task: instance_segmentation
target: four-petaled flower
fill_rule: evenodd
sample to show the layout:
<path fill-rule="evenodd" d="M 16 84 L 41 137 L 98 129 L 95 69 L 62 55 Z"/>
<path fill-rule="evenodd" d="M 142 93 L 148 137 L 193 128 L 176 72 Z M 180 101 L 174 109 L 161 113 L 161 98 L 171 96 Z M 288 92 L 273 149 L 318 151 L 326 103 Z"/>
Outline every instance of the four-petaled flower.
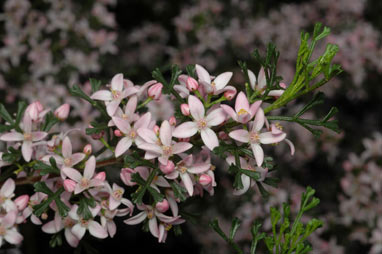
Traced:
<path fill-rule="evenodd" d="M 250 105 L 249 104 L 247 97 L 243 92 L 240 92 L 236 98 L 235 106 L 235 110 L 233 110 L 230 106 L 226 105 L 221 105 L 221 106 L 228 115 L 234 120 L 241 123 L 246 123 L 252 119 L 254 117 L 262 102 L 263 101 L 257 101 Z"/>

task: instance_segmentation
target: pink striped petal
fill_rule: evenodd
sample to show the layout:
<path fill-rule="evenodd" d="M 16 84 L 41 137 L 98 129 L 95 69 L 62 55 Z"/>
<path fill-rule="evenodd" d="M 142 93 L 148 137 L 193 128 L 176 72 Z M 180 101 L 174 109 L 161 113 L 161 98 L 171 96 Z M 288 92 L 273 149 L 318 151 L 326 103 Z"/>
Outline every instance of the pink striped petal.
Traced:
<path fill-rule="evenodd" d="M 82 161 L 86 156 L 84 153 L 74 153 L 76 154 L 72 154 L 71 158 L 72 164 L 73 165 L 75 165 Z"/>
<path fill-rule="evenodd" d="M 0 195 L 5 197 L 9 197 L 14 193 L 15 187 L 15 183 L 13 179 L 12 178 L 8 178 L 4 183 L 1 188 L 0 191 Z"/>
<path fill-rule="evenodd" d="M 153 153 L 160 154 L 162 154 L 163 151 L 161 147 L 156 144 L 145 143 L 141 143 L 143 144 L 140 144 L 138 148 L 139 148 L 146 151 Z"/>
<path fill-rule="evenodd" d="M 130 118 L 130 114 L 131 115 L 135 112 L 137 105 L 138 100 L 137 96 L 132 96 L 128 101 L 125 108 L 125 114 L 129 116 Z"/>
<path fill-rule="evenodd" d="M 229 136 L 233 139 L 243 143 L 248 143 L 249 141 L 249 132 L 246 130 L 242 129 L 238 129 L 238 130 L 231 131 L 229 134 Z"/>
<path fill-rule="evenodd" d="M 64 168 L 62 169 L 66 176 L 67 176 L 78 183 L 79 182 L 81 181 L 82 177 L 82 175 L 76 170 L 72 168 Z"/>
<path fill-rule="evenodd" d="M 93 236 L 97 238 L 102 239 L 106 238 L 108 235 L 108 234 L 104 228 L 97 222 L 93 220 L 90 220 L 88 225 L 89 233 Z"/>
<path fill-rule="evenodd" d="M 16 222 L 17 216 L 17 210 L 13 210 L 6 213 L 6 214 L 2 219 L 2 226 L 6 228 L 7 229 L 13 227 Z"/>
<path fill-rule="evenodd" d="M 5 240 L 10 243 L 15 245 L 19 244 L 23 241 L 23 237 L 18 231 L 14 230 L 7 230 L 5 235 L 4 236 Z"/>
<path fill-rule="evenodd" d="M 91 99 L 98 100 L 106 101 L 110 101 L 114 98 L 112 98 L 112 93 L 110 91 L 106 90 L 102 90 L 95 92 L 91 97 Z"/>
<path fill-rule="evenodd" d="M 189 195 L 192 196 L 193 194 L 193 189 L 194 191 L 192 179 L 190 177 L 188 173 L 181 173 L 180 175 L 180 179 L 181 178 L 184 185 Z"/>
<path fill-rule="evenodd" d="M 170 125 L 168 121 L 166 120 L 162 122 L 160 129 L 160 139 L 163 145 L 167 146 L 171 146 L 172 138 L 172 130 Z"/>
<path fill-rule="evenodd" d="M 252 130 L 257 132 L 261 130 L 263 128 L 265 120 L 264 111 L 260 108 L 259 108 L 253 123 Z"/>
<path fill-rule="evenodd" d="M 95 169 L 96 163 L 96 161 L 95 156 L 91 156 L 87 161 L 85 164 L 84 175 L 85 178 L 87 179 L 91 179 L 93 177 Z M 75 180 L 74 178 L 73 180 Z"/>
<path fill-rule="evenodd" d="M 32 156 L 33 150 L 32 142 L 30 141 L 24 141 L 22 145 L 22 153 L 24 160 L 28 162 L 30 161 Z"/>
<path fill-rule="evenodd" d="M 295 152 L 295 148 L 293 143 L 288 139 L 285 139 L 285 142 L 289 145 L 291 153 L 292 157 L 293 156 Z"/>
<path fill-rule="evenodd" d="M 199 80 L 203 81 L 209 84 L 211 83 L 211 79 L 209 74 L 205 68 L 197 64 L 196 63 L 195 68 L 196 72 L 198 76 Z"/>
<path fill-rule="evenodd" d="M 115 150 L 115 157 L 118 157 L 124 153 L 131 147 L 132 143 L 132 139 L 129 137 L 123 137 L 118 143 Z"/>
<path fill-rule="evenodd" d="M 24 114 L 23 121 L 23 127 L 24 133 L 31 133 L 32 127 L 32 120 L 29 114 Z"/>
<path fill-rule="evenodd" d="M 222 123 L 226 120 L 226 114 L 225 114 L 223 109 L 221 108 L 217 108 L 209 113 L 206 117 L 206 121 L 208 126 L 216 126 Z"/>
<path fill-rule="evenodd" d="M 111 102 L 107 104 L 106 109 L 109 116 L 113 117 L 115 114 L 117 110 L 120 103 L 120 100 L 115 100 L 111 101 Z"/>
<path fill-rule="evenodd" d="M 125 134 L 129 134 L 129 133 L 131 130 L 131 126 L 127 120 L 117 117 L 112 117 L 112 119 L 115 124 L 118 128 L 120 130 Z"/>
<path fill-rule="evenodd" d="M 196 97 L 192 95 L 191 94 L 188 98 L 188 103 L 190 108 L 190 112 L 193 118 L 198 121 L 199 120 L 205 117 L 205 109 L 202 102 Z"/>
<path fill-rule="evenodd" d="M 49 234 L 53 234 L 59 232 L 62 228 L 63 227 L 58 228 L 54 220 L 51 221 L 47 223 L 42 226 L 42 231 Z"/>
<path fill-rule="evenodd" d="M 201 137 L 205 145 L 212 151 L 215 147 L 219 146 L 219 142 L 217 137 L 215 133 L 212 129 L 208 128 L 203 128 L 205 129 L 201 130 Z"/>
<path fill-rule="evenodd" d="M 235 110 L 237 113 L 242 109 L 243 109 L 248 112 L 249 112 L 249 103 L 247 97 L 244 92 L 240 92 L 236 98 L 235 106 Z"/>
<path fill-rule="evenodd" d="M 115 225 L 114 221 L 110 221 L 106 224 L 107 230 L 108 231 L 111 238 L 113 238 L 116 233 L 117 228 L 116 227 L 116 223 Z"/>
<path fill-rule="evenodd" d="M 262 103 L 262 101 L 260 100 L 255 102 L 251 105 L 249 110 L 251 115 L 254 116 L 255 116 L 260 107 L 260 106 Z"/>
<path fill-rule="evenodd" d="M 124 220 L 124 224 L 125 223 L 129 225 L 135 225 L 140 223 L 144 221 L 147 217 L 147 213 L 146 212 L 142 212 L 126 220 Z"/>
<path fill-rule="evenodd" d="M 111 87 L 113 90 L 122 91 L 123 87 L 123 74 L 119 73 L 121 74 L 117 74 L 112 78 L 111 83 Z"/>
<path fill-rule="evenodd" d="M 231 78 L 233 74 L 232 72 L 224 72 L 216 77 L 213 82 L 215 83 L 215 86 L 216 90 L 220 90 L 224 88 L 227 85 Z"/>
<path fill-rule="evenodd" d="M 72 145 L 70 140 L 68 136 L 66 136 L 63 141 L 62 148 L 62 154 L 64 158 L 70 158 L 72 154 Z"/>
<path fill-rule="evenodd" d="M 174 137 L 181 138 L 187 138 L 192 136 L 196 134 L 198 130 L 197 124 L 194 122 L 187 122 L 183 123 L 177 127 L 175 129 L 172 134 L 173 134 Z"/>
<path fill-rule="evenodd" d="M 20 133 L 16 132 L 9 132 L 11 133 L 6 133 L 1 136 L 0 135 L 0 140 L 5 141 L 20 141 L 24 140 L 24 135 Z"/>
<path fill-rule="evenodd" d="M 258 79 L 258 87 L 256 87 L 260 90 L 266 87 L 266 80 L 265 73 L 263 67 L 262 67 L 259 72 Z"/>
<path fill-rule="evenodd" d="M 156 134 L 152 130 L 145 128 L 141 128 L 137 130 L 138 135 L 145 141 L 149 143 L 155 144 L 158 140 L 158 138 Z M 137 145 L 139 146 L 138 143 Z"/>
<path fill-rule="evenodd" d="M 65 235 L 65 237 L 69 245 L 74 248 L 78 246 L 79 242 L 79 240 L 71 231 L 71 229 L 67 228 L 66 228 L 64 233 Z"/>
<path fill-rule="evenodd" d="M 142 116 L 135 122 L 134 127 L 136 129 L 143 128 L 147 128 L 150 123 L 151 119 L 151 114 L 152 113 L 148 112 L 146 113 Z"/>
<path fill-rule="evenodd" d="M 211 166 L 210 164 L 204 163 L 202 164 L 196 164 L 189 168 L 188 169 L 187 171 L 190 173 L 195 174 L 200 174 L 205 172 L 209 170 Z"/>
<path fill-rule="evenodd" d="M 256 81 L 256 77 L 254 73 L 250 70 L 248 68 L 248 74 L 250 85 L 253 91 L 254 90 L 255 90 Z"/>
<path fill-rule="evenodd" d="M 81 226 L 80 224 L 77 224 L 72 227 L 71 231 L 74 235 L 74 236 L 80 240 L 81 239 L 82 239 L 86 232 L 86 228 Z"/>
<path fill-rule="evenodd" d="M 233 120 L 237 121 L 237 115 L 233 108 L 227 105 L 221 105 L 221 109 L 222 107 L 223 109 Z"/>
<path fill-rule="evenodd" d="M 156 237 L 160 236 L 159 235 L 159 230 L 157 220 L 155 216 L 149 220 L 149 229 L 152 235 Z"/>
<path fill-rule="evenodd" d="M 48 134 L 47 132 L 33 132 L 31 133 L 32 137 L 32 141 L 39 141 L 45 138 Z"/>
<path fill-rule="evenodd" d="M 261 167 L 262 164 L 264 159 L 264 154 L 263 150 L 259 144 L 251 144 L 251 146 L 253 153 L 255 157 L 256 162 L 259 167 Z"/>
<path fill-rule="evenodd" d="M 174 155 L 175 154 L 181 153 L 190 149 L 193 145 L 191 143 L 185 142 L 177 142 L 179 143 L 175 143 L 172 147 L 172 151 Z"/>
<path fill-rule="evenodd" d="M 266 133 L 262 133 L 259 135 L 260 141 L 260 143 L 265 144 L 271 144 L 280 142 L 285 139 L 286 135 L 286 133 L 278 134 L 280 135 L 275 135 L 270 132 L 264 132 Z"/>

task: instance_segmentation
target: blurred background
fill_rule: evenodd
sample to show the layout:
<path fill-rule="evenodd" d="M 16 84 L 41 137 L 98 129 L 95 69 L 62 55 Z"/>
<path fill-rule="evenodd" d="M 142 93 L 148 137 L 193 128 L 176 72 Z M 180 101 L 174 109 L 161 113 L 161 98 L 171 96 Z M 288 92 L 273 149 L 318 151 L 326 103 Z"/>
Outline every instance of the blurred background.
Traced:
<path fill-rule="evenodd" d="M 192 200 L 191 204 L 186 203 L 181 209 L 197 217 L 182 226 L 183 236 L 169 235 L 166 244 L 160 244 L 148 233 L 142 232 L 140 226 L 133 227 L 120 223 L 115 238 L 99 241 L 92 238 L 86 239 L 75 253 L 97 250 L 101 253 L 108 253 L 113 248 L 119 248 L 121 253 L 133 251 L 144 253 L 154 250 L 158 253 L 233 253 L 207 224 L 212 218 L 218 217 L 223 228 L 228 230 L 232 217 L 237 216 L 244 220 L 236 239 L 244 245 L 251 240 L 249 228 L 254 219 L 264 220 L 264 230 L 269 230 L 269 207 L 291 201 L 293 212 L 298 209 L 300 193 L 309 185 L 316 189 L 321 202 L 312 215 L 324 220 L 325 226 L 310 239 L 315 254 L 382 254 L 382 106 L 382 1 L 378 0 L 285 0 L 281 1 L 211 0 L 180 1 L 176 0 L 81 0 L 0 0 L 0 99 L 13 113 L 18 100 L 39 101 L 47 107 L 55 108 L 65 102 L 71 103 L 71 119 L 62 129 L 78 127 L 83 129 L 97 115 L 86 102 L 70 97 L 68 87 L 76 83 L 90 93 L 89 78 L 98 78 L 106 84 L 115 73 L 121 73 L 138 85 L 151 79 L 151 71 L 159 66 L 165 73 L 174 62 L 184 68 L 188 64 L 201 64 L 213 75 L 226 71 L 235 72 L 231 85 L 244 84 L 237 60 L 247 61 L 249 68 L 257 73 L 260 67 L 251 57 L 251 52 L 257 48 L 263 53 L 268 42 L 274 42 L 280 52 L 278 73 L 286 84 L 292 80 L 301 30 L 311 32 L 315 22 L 321 22 L 332 29 L 332 33 L 324 41 L 339 44 L 340 50 L 334 61 L 342 65 L 344 72 L 321 89 L 327 96 L 326 103 L 307 114 L 307 118 L 320 118 L 334 105 L 340 110 L 336 117 L 342 130 L 340 134 L 324 130 L 319 139 L 296 124 L 282 124 L 297 149 L 293 158 L 284 146 L 277 147 L 274 157 L 277 163 L 277 174 L 282 180 L 278 188 L 267 188 L 271 195 L 264 201 L 256 188 L 239 197 L 232 196 L 232 178 L 227 174 L 224 164 L 216 158 L 218 186 L 213 197 Z M 20 229 L 26 238 L 18 253 L 73 253 L 66 244 L 61 248 L 49 249 L 50 236 L 42 233 L 40 228 L 27 223 Z M 168 110 L 169 101 L 164 98 L 160 104 L 150 103 L 149 108 L 159 119 L 168 119 L 173 113 Z M 279 113 L 290 115 L 298 111 L 311 97 L 307 96 L 290 104 Z M 326 43 L 320 43 L 317 52 L 322 54 Z M 86 141 L 81 136 L 78 140 L 78 147 Z"/>

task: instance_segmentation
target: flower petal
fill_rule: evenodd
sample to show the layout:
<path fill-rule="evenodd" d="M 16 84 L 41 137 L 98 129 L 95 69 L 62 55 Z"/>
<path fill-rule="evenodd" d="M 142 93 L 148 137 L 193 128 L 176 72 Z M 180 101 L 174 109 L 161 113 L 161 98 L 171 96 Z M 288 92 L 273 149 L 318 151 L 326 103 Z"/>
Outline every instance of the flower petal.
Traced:
<path fill-rule="evenodd" d="M 124 153 L 131 147 L 132 143 L 132 139 L 129 137 L 123 137 L 118 143 L 115 150 L 115 157 L 118 157 Z"/>
<path fill-rule="evenodd" d="M 242 129 L 238 129 L 238 130 L 231 131 L 229 134 L 229 136 L 233 139 L 243 143 L 248 143 L 249 141 L 249 132 L 246 130 Z"/>
<path fill-rule="evenodd" d="M 71 231 L 71 229 L 67 228 L 66 228 L 64 233 L 65 235 L 65 237 L 69 245 L 74 248 L 78 246 L 79 242 L 79 240 Z"/>
<path fill-rule="evenodd" d="M 115 114 L 117 110 L 120 103 L 120 100 L 115 100 L 111 101 L 111 102 L 107 104 L 106 109 L 109 116 L 113 117 Z"/>
<path fill-rule="evenodd" d="M 195 120 L 199 120 L 205 117 L 205 109 L 202 102 L 196 97 L 192 95 L 191 94 L 188 98 L 188 102 L 190 110 L 190 112 L 192 116 Z"/>
<path fill-rule="evenodd" d="M 0 140 L 5 141 L 20 141 L 24 140 L 24 135 L 20 133 L 16 132 L 9 132 L 11 133 L 6 133 L 0 136 Z"/>
<path fill-rule="evenodd" d="M 252 130 L 257 132 L 261 130 L 263 128 L 265 120 L 264 111 L 260 108 L 259 108 L 256 114 L 256 116 L 253 122 Z"/>
<path fill-rule="evenodd" d="M 250 177 L 246 176 L 248 175 L 242 174 L 241 175 L 241 179 L 243 184 L 243 188 L 242 189 L 238 189 L 233 191 L 233 195 L 241 195 L 248 191 L 251 182 Z"/>
<path fill-rule="evenodd" d="M 200 80 L 210 84 L 211 83 L 211 79 L 209 74 L 205 68 L 197 64 L 195 65 L 195 69 L 199 79 Z"/>
<path fill-rule="evenodd" d="M 23 158 L 26 159 L 24 160 L 28 162 L 30 161 L 32 156 L 33 150 L 32 142 L 30 141 L 24 141 L 22 145 L 22 152 Z"/>
<path fill-rule="evenodd" d="M 95 169 L 96 163 L 96 161 L 95 156 L 91 156 L 87 161 L 85 164 L 84 175 L 85 178 L 87 179 L 91 179 L 93 177 Z M 75 180 L 74 178 L 73 180 Z"/>
<path fill-rule="evenodd" d="M 111 86 L 113 90 L 122 91 L 123 87 L 123 74 L 119 73 L 120 74 L 116 74 L 112 79 L 111 82 Z"/>
<path fill-rule="evenodd" d="M 64 168 L 62 169 L 66 176 L 67 176 L 78 183 L 79 182 L 81 181 L 82 177 L 82 175 L 76 170 L 72 168 Z"/>
<path fill-rule="evenodd" d="M 184 185 L 189 195 L 192 196 L 193 194 L 193 189 L 194 191 L 192 179 L 190 177 L 188 173 L 181 173 L 180 175 L 180 179 L 181 178 Z"/>
<path fill-rule="evenodd" d="M 147 143 L 143 143 L 141 144 L 140 144 L 138 148 L 152 153 L 158 154 L 162 154 L 163 150 L 162 149 L 159 145 L 155 144 Z"/>
<path fill-rule="evenodd" d="M 205 129 L 201 130 L 201 137 L 205 145 L 212 151 L 215 147 L 219 146 L 219 142 L 217 137 L 215 133 L 212 129 L 208 128 L 203 128 Z"/>
<path fill-rule="evenodd" d="M 72 145 L 70 140 L 68 136 L 66 136 L 63 141 L 62 146 L 62 154 L 64 158 L 70 158 L 72 154 Z"/>
<path fill-rule="evenodd" d="M 31 133 L 32 137 L 32 141 L 39 141 L 45 138 L 48 134 L 47 132 L 43 132 L 37 131 L 38 132 L 33 132 Z"/>
<path fill-rule="evenodd" d="M 255 116 L 260 107 L 260 106 L 262 103 L 262 101 L 261 100 L 254 102 L 250 107 L 250 109 L 249 110 L 252 117 Z"/>
<path fill-rule="evenodd" d="M 250 70 L 248 68 L 248 74 L 250 85 L 253 90 L 255 90 L 256 81 L 256 77 L 254 73 Z"/>
<path fill-rule="evenodd" d="M 84 153 L 74 153 L 76 154 L 72 154 L 71 159 L 72 165 L 75 165 L 82 161 L 86 156 Z"/>
<path fill-rule="evenodd" d="M 168 121 L 166 120 L 162 122 L 160 129 L 160 139 L 163 145 L 167 146 L 171 146 L 172 138 L 172 130 L 170 125 Z"/>
<path fill-rule="evenodd" d="M 141 128 L 137 130 L 138 135 L 145 141 L 149 143 L 154 144 L 158 141 L 158 138 L 154 131 L 151 130 L 146 128 Z"/>
<path fill-rule="evenodd" d="M 249 103 L 247 97 L 244 93 L 245 92 L 240 92 L 236 98 L 235 107 L 235 109 L 236 113 L 240 113 L 238 112 L 242 109 L 248 112 L 249 112 Z"/>
<path fill-rule="evenodd" d="M 260 90 L 264 88 L 265 88 L 266 84 L 266 79 L 264 69 L 262 66 L 259 72 L 258 79 L 258 90 Z"/>
<path fill-rule="evenodd" d="M 97 238 L 102 239 L 106 238 L 108 235 L 107 231 L 97 222 L 93 220 L 90 220 L 88 226 L 89 233 L 93 236 Z"/>
<path fill-rule="evenodd" d="M 71 231 L 74 235 L 76 237 L 80 240 L 81 239 L 82 239 L 86 232 L 86 228 L 81 226 L 80 224 L 77 224 L 72 227 Z"/>
<path fill-rule="evenodd" d="M 124 224 L 125 223 L 129 225 L 134 225 L 138 224 L 142 222 L 146 219 L 147 215 L 147 213 L 146 212 L 142 212 L 126 220 L 124 220 Z"/>
<path fill-rule="evenodd" d="M 14 230 L 7 230 L 5 235 L 4 236 L 5 240 L 10 243 L 13 244 L 19 244 L 23 241 L 23 237 L 18 231 Z"/>
<path fill-rule="evenodd" d="M 255 157 L 256 162 L 259 167 L 261 167 L 261 166 L 263 162 L 264 157 L 264 153 L 263 150 L 259 144 L 251 144 L 251 146 L 253 153 Z"/>
<path fill-rule="evenodd" d="M 155 216 L 149 220 L 149 229 L 152 235 L 156 237 L 160 236 L 159 235 L 159 230 L 157 220 Z"/>
<path fill-rule="evenodd" d="M 91 94 L 91 99 L 96 100 L 111 101 L 112 99 L 112 93 L 110 91 L 106 90 L 102 90 L 95 92 L 92 96 Z"/>
<path fill-rule="evenodd" d="M 285 142 L 289 145 L 291 153 L 292 157 L 293 156 L 295 152 L 295 148 L 293 143 L 288 139 L 285 139 Z"/>
<path fill-rule="evenodd" d="M 216 126 L 224 122 L 226 118 L 226 116 L 225 111 L 221 108 L 217 108 L 210 112 L 206 117 L 206 121 L 208 126 Z"/>
<path fill-rule="evenodd" d="M 266 133 L 261 133 L 259 136 L 260 142 L 263 144 L 271 144 L 280 142 L 285 139 L 286 135 L 286 133 L 284 133 L 277 135 L 272 134 L 272 132 L 264 132 Z"/>
<path fill-rule="evenodd" d="M 130 130 L 131 132 L 131 127 L 128 121 L 122 118 L 116 117 L 112 117 L 112 119 L 115 124 L 118 128 L 120 130 L 125 134 L 129 134 Z"/>
<path fill-rule="evenodd" d="M 233 108 L 227 105 L 221 105 L 221 107 L 233 120 L 237 121 L 237 115 L 235 111 L 234 112 Z"/>
<path fill-rule="evenodd" d="M 185 142 L 178 142 L 173 145 L 172 150 L 173 154 L 176 154 L 181 153 L 190 149 L 193 145 L 191 143 Z"/>
<path fill-rule="evenodd" d="M 0 191 L 0 195 L 4 197 L 9 197 L 14 193 L 15 187 L 15 183 L 13 179 L 12 178 L 8 178 L 4 183 L 1 188 Z"/>
<path fill-rule="evenodd" d="M 143 128 L 147 128 L 150 123 L 151 119 L 151 114 L 152 113 L 148 112 L 146 113 L 142 116 L 135 122 L 134 127 L 136 129 Z"/>
<path fill-rule="evenodd" d="M 172 133 L 174 137 L 181 138 L 187 138 L 192 136 L 196 134 L 198 130 L 197 125 L 195 122 L 192 122 L 191 121 L 183 123 L 174 129 L 173 133 Z"/>
<path fill-rule="evenodd" d="M 224 72 L 216 77 L 213 82 L 215 83 L 215 86 L 216 90 L 220 90 L 224 88 L 227 85 L 231 78 L 233 74 L 232 72 Z"/>

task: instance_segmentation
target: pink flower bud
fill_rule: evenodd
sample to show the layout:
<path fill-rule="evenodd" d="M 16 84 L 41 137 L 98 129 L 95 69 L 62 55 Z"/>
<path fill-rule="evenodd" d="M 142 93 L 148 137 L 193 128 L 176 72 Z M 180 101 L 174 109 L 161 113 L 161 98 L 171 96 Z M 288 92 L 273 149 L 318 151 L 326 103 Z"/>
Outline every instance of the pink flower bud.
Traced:
<path fill-rule="evenodd" d="M 181 111 L 183 115 L 188 116 L 190 115 L 190 109 L 188 104 L 181 104 Z"/>
<path fill-rule="evenodd" d="M 25 209 L 28 204 L 29 200 L 29 196 L 27 195 L 23 195 L 18 197 L 14 201 L 18 209 L 19 210 L 21 211 Z"/>
<path fill-rule="evenodd" d="M 127 168 L 122 168 L 120 175 L 120 177 L 123 183 L 128 186 L 132 186 L 136 185 L 136 183 L 131 181 L 131 174 L 134 173 L 135 173 L 133 169 Z"/>
<path fill-rule="evenodd" d="M 159 212 L 163 213 L 167 211 L 169 208 L 169 204 L 167 200 L 165 199 L 164 198 L 161 202 L 157 202 L 156 204 L 156 208 Z"/>
<path fill-rule="evenodd" d="M 120 130 L 116 129 L 115 131 L 114 129 L 114 134 L 116 137 L 120 137 L 123 136 L 122 132 Z"/>
<path fill-rule="evenodd" d="M 39 115 L 40 111 L 39 109 L 41 105 L 41 107 L 42 107 L 41 103 L 40 103 L 36 101 L 37 102 L 34 102 L 28 105 L 28 106 L 25 111 L 28 115 L 29 113 L 30 118 L 34 121 L 38 120 Z"/>
<path fill-rule="evenodd" d="M 35 103 L 39 113 L 43 111 L 44 109 L 43 105 L 39 102 L 41 101 L 37 101 L 33 102 Z"/>
<path fill-rule="evenodd" d="M 165 174 L 169 174 L 173 172 L 175 168 L 175 164 L 170 160 L 169 159 L 166 165 L 160 164 L 160 170 Z"/>
<path fill-rule="evenodd" d="M 72 193 L 74 191 L 76 184 L 77 183 L 72 180 L 68 179 L 67 179 L 65 180 L 64 180 L 63 184 L 64 188 L 67 192 Z"/>
<path fill-rule="evenodd" d="M 227 133 L 223 131 L 220 131 L 218 134 L 219 138 L 223 140 L 228 140 L 229 137 Z"/>
<path fill-rule="evenodd" d="M 226 90 L 228 91 L 224 92 L 224 97 L 228 100 L 229 100 L 233 99 L 236 94 L 236 91 L 234 90 Z"/>
<path fill-rule="evenodd" d="M 159 100 L 161 96 L 162 92 L 163 84 L 159 83 L 157 83 L 153 85 L 148 89 L 148 96 L 153 99 L 155 100 Z"/>
<path fill-rule="evenodd" d="M 91 136 L 94 140 L 98 140 L 102 138 L 104 134 L 104 131 L 101 131 L 101 132 L 93 134 Z M 91 125 L 89 125 L 89 128 L 93 128 L 93 126 Z"/>
<path fill-rule="evenodd" d="M 199 183 L 204 186 L 210 184 L 212 182 L 212 178 L 208 175 L 206 174 L 202 174 L 199 178 Z"/>
<path fill-rule="evenodd" d="M 62 121 L 67 119 L 70 111 L 70 105 L 66 103 L 62 105 L 55 110 L 54 114 L 58 119 Z"/>
<path fill-rule="evenodd" d="M 186 83 L 186 85 L 189 91 L 193 91 L 197 90 L 199 86 L 197 81 L 193 78 L 192 77 L 188 77 Z"/>
<path fill-rule="evenodd" d="M 279 83 L 279 86 L 284 89 L 288 88 L 286 87 L 288 86 L 284 83 L 283 82 Z"/>
<path fill-rule="evenodd" d="M 173 116 L 171 116 L 169 120 L 169 122 L 171 126 L 175 126 L 176 124 L 176 118 Z"/>
<path fill-rule="evenodd" d="M 92 152 L 92 145 L 91 144 L 87 144 L 83 149 L 83 153 L 87 154 L 85 155 L 90 155 Z"/>
<path fill-rule="evenodd" d="M 97 180 L 105 181 L 106 177 L 106 173 L 103 171 L 104 172 L 99 172 L 99 173 L 95 175 L 94 179 L 99 179 Z"/>
<path fill-rule="evenodd" d="M 155 125 L 153 129 L 153 131 L 154 131 L 156 135 L 160 135 L 159 134 L 160 127 L 157 125 Z"/>

